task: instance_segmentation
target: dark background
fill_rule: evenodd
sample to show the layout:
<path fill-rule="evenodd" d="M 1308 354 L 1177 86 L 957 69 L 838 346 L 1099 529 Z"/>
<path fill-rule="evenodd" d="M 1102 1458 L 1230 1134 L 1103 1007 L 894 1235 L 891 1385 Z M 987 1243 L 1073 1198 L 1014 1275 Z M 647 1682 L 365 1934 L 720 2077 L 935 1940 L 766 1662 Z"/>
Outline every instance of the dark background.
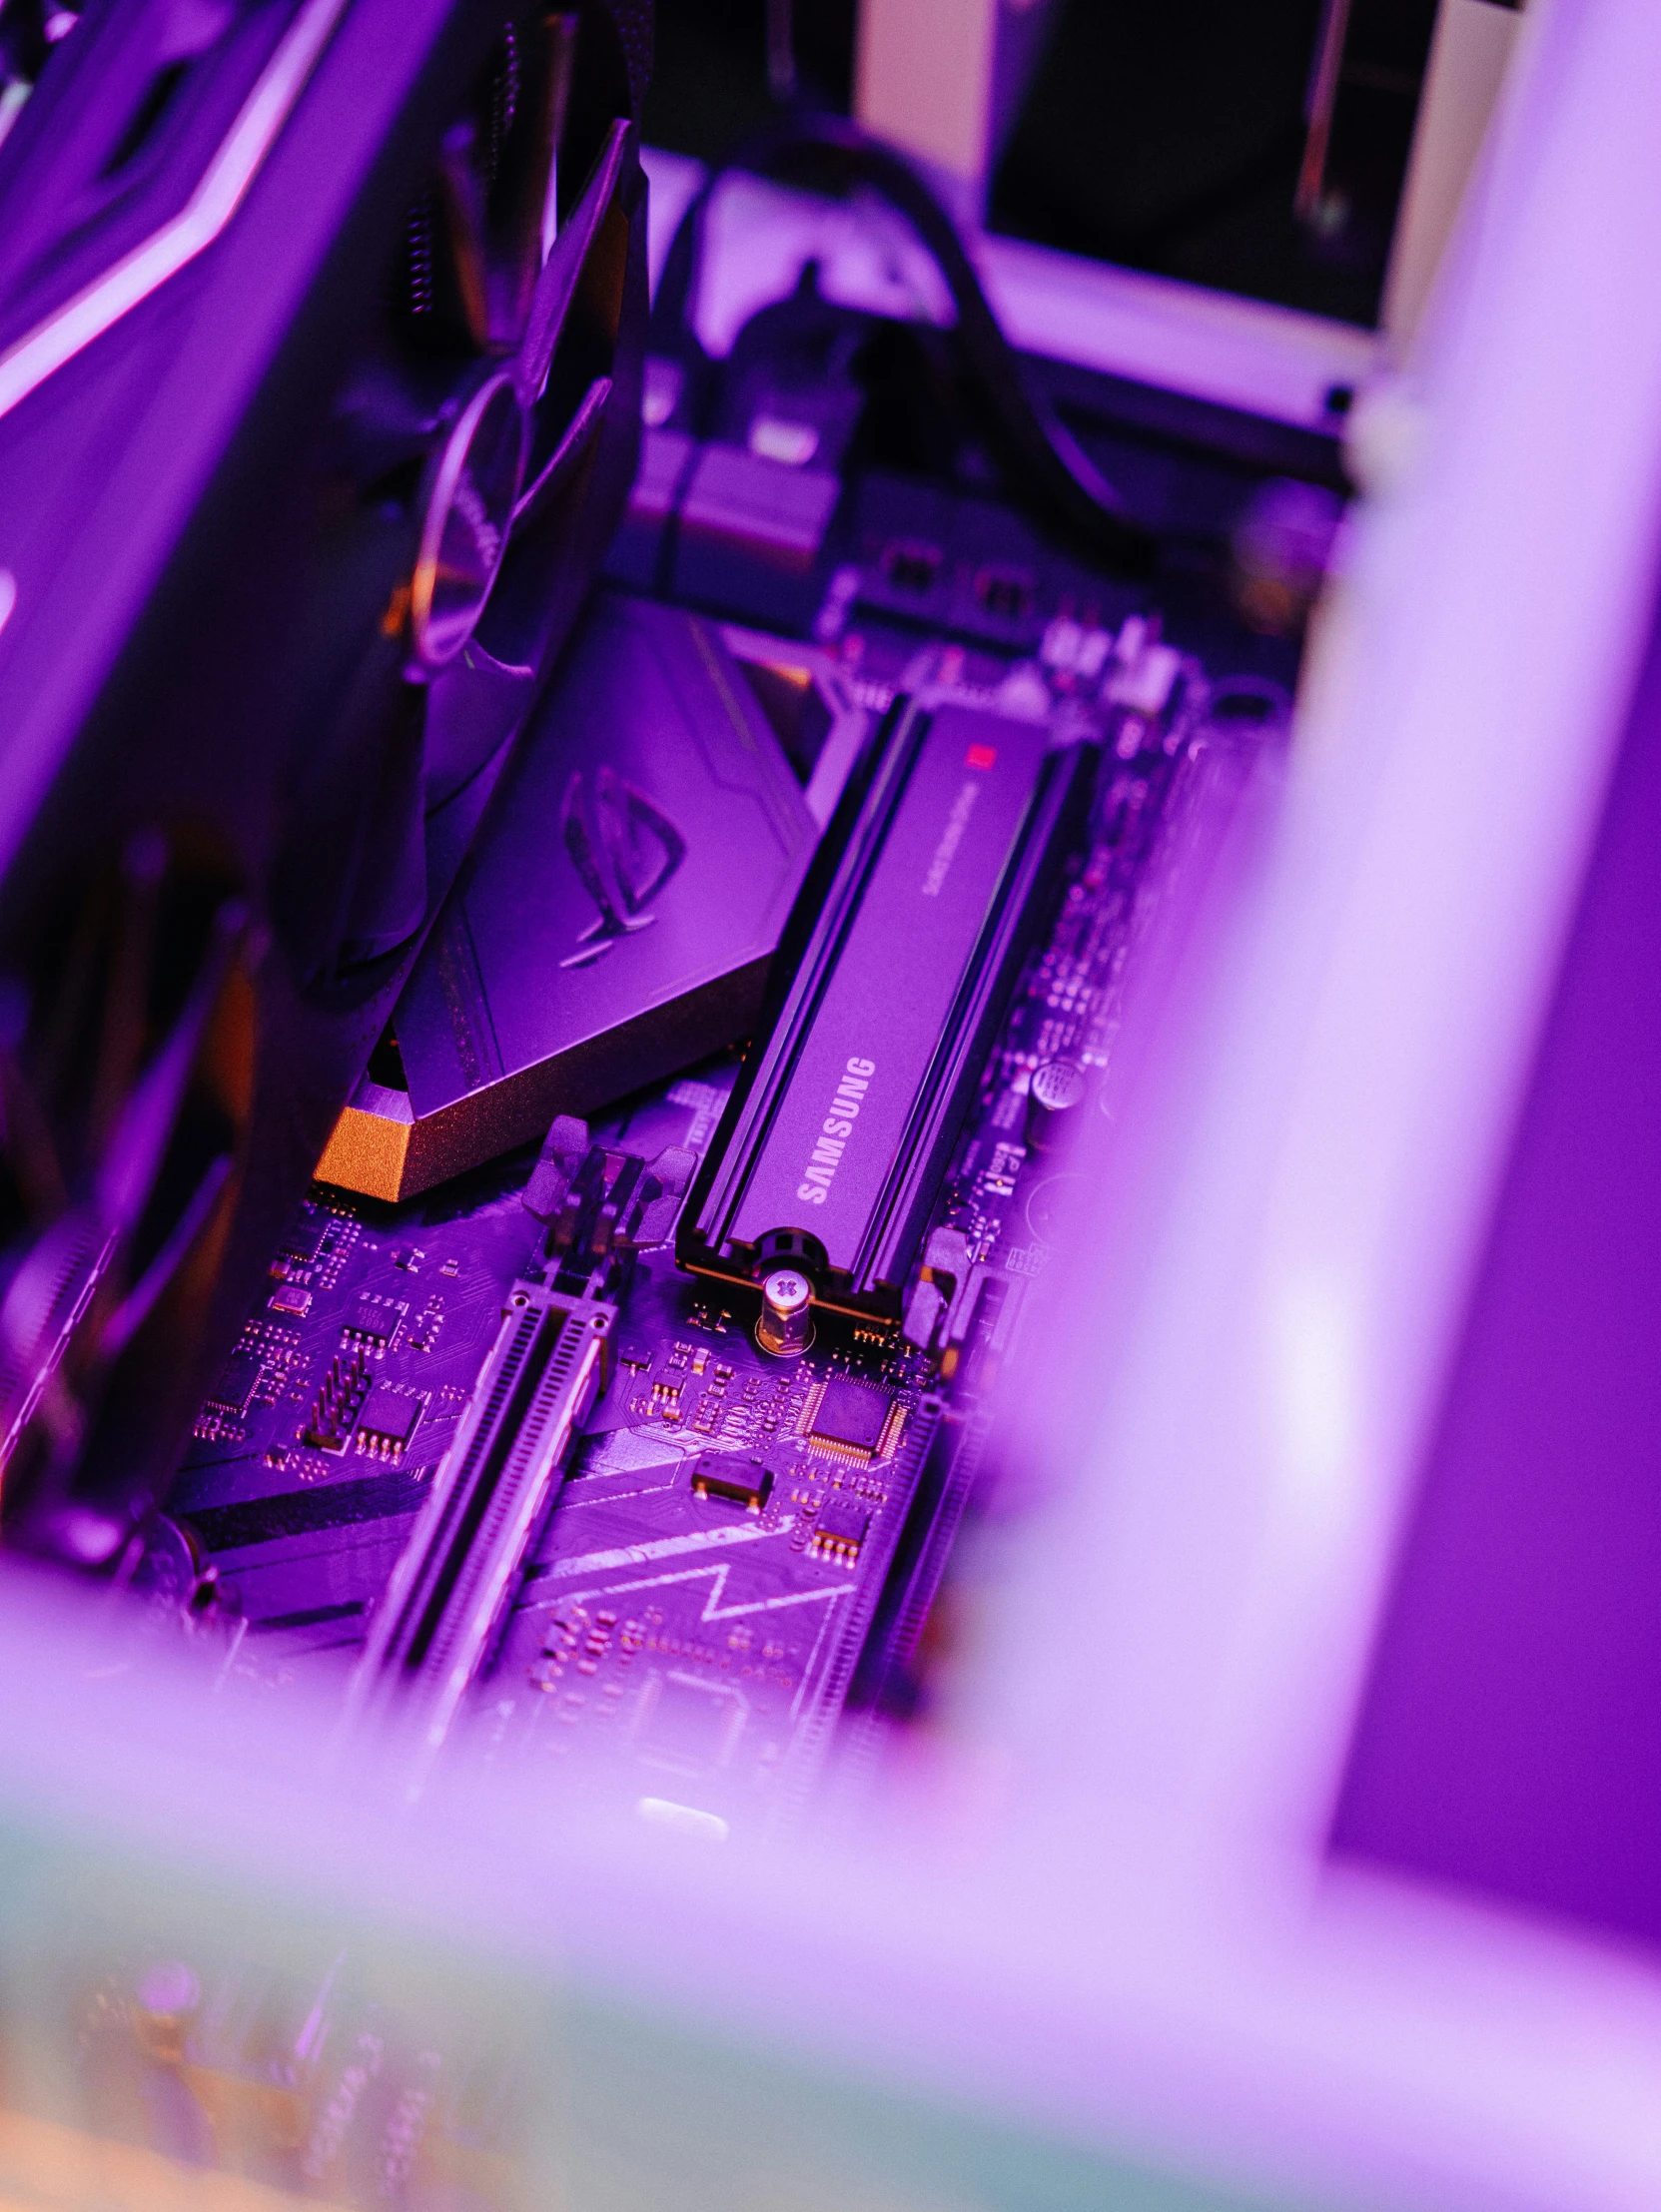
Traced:
<path fill-rule="evenodd" d="M 1105 260 L 1361 324 L 1376 324 L 1389 242 L 1434 18 L 1434 0 L 1352 0 L 1323 189 L 1308 221 L 1293 214 L 1322 0 L 1062 0 L 993 181 L 989 228 Z M 767 86 L 765 0 L 658 0 L 658 58 L 644 122 L 647 142 L 716 162 L 779 113 Z M 794 37 L 800 99 L 846 113 L 852 99 L 854 0 L 795 0 Z"/>

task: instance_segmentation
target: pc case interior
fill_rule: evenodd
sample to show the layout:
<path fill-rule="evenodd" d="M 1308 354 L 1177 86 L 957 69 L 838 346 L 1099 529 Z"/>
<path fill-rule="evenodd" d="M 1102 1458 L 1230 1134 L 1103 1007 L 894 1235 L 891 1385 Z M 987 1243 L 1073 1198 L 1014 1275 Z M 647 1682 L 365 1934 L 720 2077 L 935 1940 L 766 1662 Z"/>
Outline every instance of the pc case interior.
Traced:
<path fill-rule="evenodd" d="M 1661 42 L 1644 9 L 1557 5 L 1528 36 L 1429 324 L 1407 370 L 1373 392 L 1351 447 L 1366 475 L 1302 660 L 1267 617 L 1333 462 L 1315 424 L 1347 340 L 1010 254 L 986 270 L 1008 327 L 1075 286 L 1082 328 L 1213 336 L 1209 392 L 1173 391 L 1074 363 L 1053 375 L 1135 497 L 1184 503 L 1197 539 L 1235 495 L 1224 595 L 1184 568 L 1115 574 L 962 484 L 907 486 L 850 418 L 837 350 L 896 344 L 850 277 L 846 215 L 739 182 L 709 224 L 705 333 L 721 312 L 719 233 L 812 241 L 784 352 L 748 307 L 705 359 L 653 349 L 635 394 L 644 447 L 604 574 L 446 903 L 374 1010 L 374 1049 L 317 1181 L 272 1228 L 153 1521 L 134 1520 L 119 1591 L 20 1557 L 7 1571 L 1 2169 L 21 2202 L 272 2201 L 928 2207 L 1635 2204 L 1655 2187 L 1646 1760 L 1629 1727 L 1645 1660 L 1641 1408 L 1581 1481 L 1584 1357 L 1552 1365 L 1566 1322 L 1532 1336 L 1537 1435 L 1507 1437 L 1507 1220 L 1551 1243 L 1565 1146 L 1639 1128 L 1645 1093 L 1621 959 L 1642 932 L 1661 333 L 1643 259 Z M 1636 1172 L 1579 1277 L 1613 1403 L 1645 1354 L 1598 1320 L 1631 1296 L 1648 1182 Z M 723 770 L 713 872 L 701 823 L 607 701 L 624 696 Z M 618 1044 L 580 997 L 621 978 L 670 1024 Z M 950 406 L 926 331 L 878 390 Z M 546 999 L 496 1019 L 514 942 L 535 946 Z M 602 1052 L 641 1073 L 620 1103 Z"/>

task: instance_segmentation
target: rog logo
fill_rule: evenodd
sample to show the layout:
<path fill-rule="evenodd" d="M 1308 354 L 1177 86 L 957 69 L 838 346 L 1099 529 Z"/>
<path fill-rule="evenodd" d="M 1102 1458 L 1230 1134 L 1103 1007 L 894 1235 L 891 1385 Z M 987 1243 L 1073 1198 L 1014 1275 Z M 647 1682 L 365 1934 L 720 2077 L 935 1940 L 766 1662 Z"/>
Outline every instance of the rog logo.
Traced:
<path fill-rule="evenodd" d="M 561 830 L 567 852 L 583 886 L 598 911 L 595 920 L 579 935 L 578 950 L 559 963 L 563 969 L 587 965 L 601 958 L 616 940 L 649 927 L 656 917 L 642 911 L 676 873 L 688 851 L 685 839 L 665 814 L 633 786 L 621 780 L 609 766 L 601 765 L 593 774 L 592 806 L 587 805 L 583 772 L 575 770 L 568 781 L 561 809 Z"/>

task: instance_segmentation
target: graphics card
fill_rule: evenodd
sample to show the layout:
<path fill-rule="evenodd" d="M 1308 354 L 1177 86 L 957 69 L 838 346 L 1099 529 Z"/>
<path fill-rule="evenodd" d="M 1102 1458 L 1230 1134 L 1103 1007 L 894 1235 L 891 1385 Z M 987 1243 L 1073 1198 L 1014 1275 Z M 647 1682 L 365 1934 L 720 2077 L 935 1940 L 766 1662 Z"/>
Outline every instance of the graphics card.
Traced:
<path fill-rule="evenodd" d="M 575 612 L 634 468 L 645 288 L 643 201 L 633 121 L 648 62 L 649 18 L 629 0 L 553 12 L 495 0 L 131 0 L 24 23 L 7 10 L 0 185 L 0 1497 L 9 1540 L 108 1562 L 172 1465 L 201 1385 L 389 1011 Z"/>

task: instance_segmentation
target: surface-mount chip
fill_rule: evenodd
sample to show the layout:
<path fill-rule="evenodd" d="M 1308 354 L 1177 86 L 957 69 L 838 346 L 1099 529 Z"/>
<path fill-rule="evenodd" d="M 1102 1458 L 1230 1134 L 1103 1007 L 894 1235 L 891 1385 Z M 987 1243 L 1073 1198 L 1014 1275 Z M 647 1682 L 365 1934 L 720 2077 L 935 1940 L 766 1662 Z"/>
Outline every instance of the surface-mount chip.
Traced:
<path fill-rule="evenodd" d="M 837 1375 L 827 1382 L 809 1414 L 807 1432 L 811 1444 L 870 1460 L 878 1456 L 895 1402 L 892 1394 Z"/>
<path fill-rule="evenodd" d="M 239 1415 L 245 1411 L 261 1378 L 263 1364 L 258 1351 L 243 1348 L 232 1355 L 208 1396 L 207 1404 L 219 1411 Z"/>
<path fill-rule="evenodd" d="M 820 1510 L 810 1548 L 814 1554 L 846 1566 L 857 1564 L 870 1521 L 869 1513 L 846 1500 L 829 1497 Z"/>
<path fill-rule="evenodd" d="M 373 1387 L 365 1401 L 357 1423 L 356 1441 L 359 1451 L 398 1460 L 414 1435 L 421 1412 L 421 1399 L 388 1384 L 379 1382 Z"/>
<path fill-rule="evenodd" d="M 692 1471 L 691 1486 L 696 1496 L 737 1504 L 752 1512 L 759 1512 L 771 1491 L 772 1474 L 754 1461 L 739 1459 L 730 1455 L 705 1453 L 697 1460 Z"/>
<path fill-rule="evenodd" d="M 327 1214 L 300 1215 L 284 1233 L 278 1250 L 291 1264 L 310 1267 L 319 1259 L 330 1230 L 334 1224 L 334 1216 Z"/>
<path fill-rule="evenodd" d="M 404 1308 L 364 1297 L 358 1303 L 345 1328 L 348 1339 L 379 1349 L 385 1348 L 395 1337 Z"/>

